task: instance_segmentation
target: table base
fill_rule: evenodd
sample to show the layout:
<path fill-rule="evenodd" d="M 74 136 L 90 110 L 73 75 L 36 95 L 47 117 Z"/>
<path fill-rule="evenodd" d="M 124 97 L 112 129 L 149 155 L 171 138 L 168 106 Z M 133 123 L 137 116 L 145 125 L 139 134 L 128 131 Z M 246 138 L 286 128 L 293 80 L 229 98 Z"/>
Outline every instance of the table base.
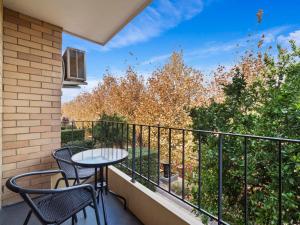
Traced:
<path fill-rule="evenodd" d="M 97 174 L 97 168 L 95 168 L 95 184 L 94 182 L 95 189 L 97 193 L 97 199 L 98 205 L 101 197 L 101 201 L 104 218 L 105 225 L 107 225 L 106 209 L 105 208 L 104 203 L 103 192 L 105 191 L 106 196 L 108 192 L 122 200 L 123 200 L 124 209 L 126 210 L 127 208 L 127 203 L 126 199 L 122 196 L 117 194 L 109 189 L 108 186 L 108 168 L 106 165 L 106 180 L 104 180 L 104 174 L 103 167 L 100 167 L 99 174 L 99 181 L 98 183 Z"/>

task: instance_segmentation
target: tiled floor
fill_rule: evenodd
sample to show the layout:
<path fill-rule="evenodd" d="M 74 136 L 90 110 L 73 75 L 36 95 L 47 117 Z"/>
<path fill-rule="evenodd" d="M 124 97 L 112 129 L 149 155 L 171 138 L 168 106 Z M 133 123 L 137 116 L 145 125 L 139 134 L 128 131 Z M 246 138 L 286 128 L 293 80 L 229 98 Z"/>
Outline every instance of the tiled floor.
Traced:
<path fill-rule="evenodd" d="M 108 225 L 143 225 L 130 211 L 124 209 L 122 203 L 112 195 L 108 194 L 108 196 L 104 195 L 105 206 L 107 215 Z M 26 215 L 28 211 L 28 206 L 24 203 L 18 204 L 6 207 L 0 210 L 0 225 L 23 225 Z M 77 225 L 96 225 L 96 220 L 94 212 L 92 208 L 88 207 L 87 210 L 87 215 L 88 213 L 87 219 L 84 219 L 82 212 L 78 213 L 78 221 Z M 41 223 L 33 215 L 28 225 L 40 225 Z M 102 210 L 101 203 L 99 206 L 99 212 L 101 220 L 101 224 L 104 225 Z M 67 225 L 71 224 L 70 220 L 62 224 Z"/>

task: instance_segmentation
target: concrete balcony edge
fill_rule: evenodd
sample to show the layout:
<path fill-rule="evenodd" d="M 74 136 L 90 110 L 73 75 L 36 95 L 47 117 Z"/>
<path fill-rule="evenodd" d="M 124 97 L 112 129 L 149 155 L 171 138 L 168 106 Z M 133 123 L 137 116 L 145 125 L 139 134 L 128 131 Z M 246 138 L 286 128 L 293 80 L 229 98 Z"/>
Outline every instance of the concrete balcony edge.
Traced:
<path fill-rule="evenodd" d="M 142 222 L 147 225 L 164 225 L 168 224 L 177 225 L 203 225 L 201 221 L 197 219 L 191 214 L 181 208 L 169 200 L 162 197 L 147 188 L 138 182 L 132 183 L 130 177 L 115 167 L 110 166 L 108 171 L 109 177 L 109 185 L 110 189 L 126 198 L 129 210 Z"/>

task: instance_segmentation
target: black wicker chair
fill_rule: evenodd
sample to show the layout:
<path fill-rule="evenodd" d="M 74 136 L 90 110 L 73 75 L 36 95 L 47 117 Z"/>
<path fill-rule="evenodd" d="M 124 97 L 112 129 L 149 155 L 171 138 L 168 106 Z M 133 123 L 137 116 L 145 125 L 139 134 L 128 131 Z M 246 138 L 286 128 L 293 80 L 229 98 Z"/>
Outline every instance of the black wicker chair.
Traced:
<path fill-rule="evenodd" d="M 75 166 L 71 161 L 72 154 L 72 150 L 70 149 L 76 149 L 81 151 L 87 149 L 85 148 L 74 146 L 71 147 L 65 147 L 58 149 L 53 152 L 53 156 L 57 162 L 59 168 L 65 172 L 68 180 L 74 180 L 74 184 L 72 185 L 85 183 L 87 180 L 95 174 L 95 170 L 92 168 L 83 168 Z M 57 187 L 62 179 L 58 179 L 55 187 Z"/>
<path fill-rule="evenodd" d="M 58 225 L 71 218 L 72 218 L 72 225 L 77 220 L 76 213 L 84 209 L 88 206 L 94 207 L 97 225 L 100 225 L 100 221 L 96 199 L 96 194 L 92 185 L 86 184 L 78 185 L 69 187 L 68 181 L 65 173 L 61 170 L 51 170 L 49 171 L 39 171 L 22 174 L 11 178 L 6 182 L 6 186 L 12 191 L 20 194 L 23 199 L 29 205 L 30 209 L 24 222 L 24 225 L 27 225 L 32 213 L 34 213 L 38 219 L 43 225 L 52 224 Z M 59 189 L 40 189 L 26 188 L 18 185 L 18 179 L 31 176 L 50 175 L 56 173 L 61 173 L 65 182 L 66 187 Z"/>

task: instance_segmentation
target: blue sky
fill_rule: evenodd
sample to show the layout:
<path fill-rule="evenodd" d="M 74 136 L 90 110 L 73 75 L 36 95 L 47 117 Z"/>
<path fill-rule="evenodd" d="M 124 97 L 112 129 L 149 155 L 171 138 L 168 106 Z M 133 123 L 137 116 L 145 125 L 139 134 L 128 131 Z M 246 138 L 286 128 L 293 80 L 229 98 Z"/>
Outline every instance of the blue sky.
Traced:
<path fill-rule="evenodd" d="M 173 51 L 183 51 L 185 62 L 189 65 L 200 70 L 208 77 L 213 69 L 220 65 L 224 65 L 228 68 L 238 60 L 238 56 L 246 49 L 255 47 L 255 42 L 261 35 L 265 34 L 265 45 L 274 45 L 278 43 L 286 46 L 289 39 L 295 39 L 300 45 L 300 0 L 153 0 L 152 4 L 133 20 L 105 46 L 100 46 L 67 34 L 63 34 L 63 48 L 70 47 L 78 48 L 86 51 L 87 60 L 87 79 L 88 85 L 78 89 L 63 89 L 62 102 L 66 102 L 74 98 L 82 91 L 91 91 L 101 80 L 106 70 L 117 76 L 121 76 L 130 64 L 137 71 L 146 78 L 156 68 L 163 65 Z M 264 10 L 262 24 L 257 23 L 256 14 L 259 9 Z M 250 43 L 246 41 L 250 39 Z"/>

